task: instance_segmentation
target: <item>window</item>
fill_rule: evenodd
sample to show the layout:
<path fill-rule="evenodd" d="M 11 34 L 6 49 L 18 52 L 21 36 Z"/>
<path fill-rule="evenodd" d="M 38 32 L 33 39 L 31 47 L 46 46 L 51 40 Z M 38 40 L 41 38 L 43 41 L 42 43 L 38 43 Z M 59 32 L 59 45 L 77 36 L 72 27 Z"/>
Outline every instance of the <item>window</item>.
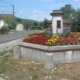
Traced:
<path fill-rule="evenodd" d="M 57 20 L 57 28 L 61 28 L 61 21 L 59 20 Z"/>

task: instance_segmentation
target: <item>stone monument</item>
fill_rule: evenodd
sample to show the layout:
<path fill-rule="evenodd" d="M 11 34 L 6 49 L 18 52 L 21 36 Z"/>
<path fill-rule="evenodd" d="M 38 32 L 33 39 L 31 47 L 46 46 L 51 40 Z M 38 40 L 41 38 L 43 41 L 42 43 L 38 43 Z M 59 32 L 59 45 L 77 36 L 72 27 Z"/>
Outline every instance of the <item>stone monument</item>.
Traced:
<path fill-rule="evenodd" d="M 63 12 L 62 12 L 59 10 L 53 10 L 52 13 L 49 14 L 52 16 L 52 33 L 54 34 L 59 33 L 59 34 L 63 33 Z"/>

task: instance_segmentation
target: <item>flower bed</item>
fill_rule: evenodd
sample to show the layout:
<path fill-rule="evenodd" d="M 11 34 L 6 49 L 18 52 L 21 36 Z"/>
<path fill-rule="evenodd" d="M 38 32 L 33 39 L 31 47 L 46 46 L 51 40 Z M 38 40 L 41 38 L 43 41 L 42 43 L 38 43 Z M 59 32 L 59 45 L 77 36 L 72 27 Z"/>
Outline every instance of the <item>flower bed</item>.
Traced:
<path fill-rule="evenodd" d="M 80 34 L 79 33 L 75 33 L 71 32 L 70 34 L 61 35 L 57 35 L 57 34 L 51 36 L 47 35 L 44 34 L 46 33 L 38 33 L 27 35 L 23 40 L 23 42 L 31 43 L 38 44 L 51 46 L 62 45 L 66 45 L 71 44 L 69 45 L 78 44 L 80 43 Z"/>
<path fill-rule="evenodd" d="M 47 68 L 48 69 L 52 69 L 54 65 L 54 64 L 61 63 L 69 63 L 76 62 L 80 61 L 80 45 L 76 45 L 80 43 L 80 34 L 78 33 L 73 33 L 71 32 L 70 34 L 62 35 L 53 35 L 42 33 L 38 33 L 27 35 L 23 40 L 23 42 L 20 42 L 18 46 L 14 48 L 17 50 L 14 50 L 14 54 L 16 58 L 17 55 L 17 58 L 20 58 L 21 56 L 28 59 L 37 61 L 42 62 L 44 63 Z"/>

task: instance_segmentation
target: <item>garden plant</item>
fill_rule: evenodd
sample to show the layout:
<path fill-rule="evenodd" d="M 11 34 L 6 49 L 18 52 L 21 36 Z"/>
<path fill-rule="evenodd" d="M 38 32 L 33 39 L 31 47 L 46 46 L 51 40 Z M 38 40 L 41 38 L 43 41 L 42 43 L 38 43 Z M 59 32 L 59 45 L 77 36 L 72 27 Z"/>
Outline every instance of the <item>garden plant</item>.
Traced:
<path fill-rule="evenodd" d="M 50 46 L 63 45 L 70 45 L 79 44 L 80 42 L 80 33 L 78 33 L 72 32 L 64 34 L 51 34 L 51 35 L 47 33 L 47 34 L 46 36 L 45 32 L 39 32 L 41 33 L 36 33 L 28 35 L 23 39 L 23 42 L 31 43 L 36 44 L 45 45 Z"/>

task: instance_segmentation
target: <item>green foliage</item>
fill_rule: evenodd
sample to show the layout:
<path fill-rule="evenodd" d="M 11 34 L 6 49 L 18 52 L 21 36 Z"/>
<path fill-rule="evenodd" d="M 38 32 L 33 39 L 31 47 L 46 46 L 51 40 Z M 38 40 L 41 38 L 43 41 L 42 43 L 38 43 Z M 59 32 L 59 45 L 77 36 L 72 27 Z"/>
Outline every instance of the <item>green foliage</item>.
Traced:
<path fill-rule="evenodd" d="M 45 28 L 49 28 L 50 26 L 50 24 L 48 20 L 46 19 L 44 19 L 44 21 L 40 23 L 40 26 L 43 26 Z"/>
<path fill-rule="evenodd" d="M 34 26 L 38 26 L 38 24 L 36 23 L 34 23 Z"/>
<path fill-rule="evenodd" d="M 34 79 L 38 79 L 38 75 L 36 74 L 31 74 L 31 77 Z"/>
<path fill-rule="evenodd" d="M 63 18 L 66 19 L 71 19 L 72 21 L 71 26 L 76 26 L 75 18 L 79 18 L 78 19 L 77 25 L 78 27 L 79 25 L 80 27 L 80 9 L 75 10 L 72 6 L 71 4 L 66 4 L 63 8 L 62 6 L 60 10 L 64 13 Z M 74 31 L 75 31 L 75 27 L 71 27 L 71 30 Z M 79 27 L 77 29 L 77 31 L 79 31 L 80 33 L 80 31 Z"/>
<path fill-rule="evenodd" d="M 8 52 L 6 51 L 2 51 L 4 52 L 0 52 L 0 56 L 2 56 L 6 53 Z"/>
<path fill-rule="evenodd" d="M 14 19 L 18 22 L 21 22 L 21 19 L 20 18 L 16 18 Z"/>
<path fill-rule="evenodd" d="M 8 60 L 9 56 L 5 56 L 0 62 L 0 67 L 3 67 L 6 61 Z"/>
<path fill-rule="evenodd" d="M 70 36 L 70 32 L 67 33 L 61 34 L 60 35 L 60 36 L 65 37 L 66 37 Z"/>
<path fill-rule="evenodd" d="M 80 32 L 80 26 L 75 27 L 77 26 L 72 26 L 71 29 L 72 32 Z"/>
<path fill-rule="evenodd" d="M 0 56 L 2 56 L 9 52 L 12 53 L 13 53 L 13 49 L 9 49 L 11 50 L 5 50 L 1 52 L 0 51 Z"/>
<path fill-rule="evenodd" d="M 6 26 L 2 26 L 2 28 L 0 30 L 2 34 L 4 34 L 8 33 L 8 27 Z"/>
<path fill-rule="evenodd" d="M 4 19 L 5 25 L 6 26 L 9 28 L 7 29 L 15 29 L 16 27 L 16 22 L 15 18 L 6 18 Z"/>
<path fill-rule="evenodd" d="M 52 33 L 44 32 L 45 37 L 46 36 L 50 36 L 51 38 L 53 34 Z"/>
<path fill-rule="evenodd" d="M 23 22 L 24 28 L 26 30 L 28 30 L 29 26 L 30 25 L 26 22 Z"/>
<path fill-rule="evenodd" d="M 70 19 L 74 18 L 76 11 L 77 10 L 73 9 L 74 8 L 70 5 L 72 4 L 66 4 L 65 6 L 60 9 L 64 14 L 63 18 L 66 19 Z"/>
<path fill-rule="evenodd" d="M 77 25 L 80 26 L 80 9 L 77 10 L 77 15 L 76 16 L 78 19 Z"/>

